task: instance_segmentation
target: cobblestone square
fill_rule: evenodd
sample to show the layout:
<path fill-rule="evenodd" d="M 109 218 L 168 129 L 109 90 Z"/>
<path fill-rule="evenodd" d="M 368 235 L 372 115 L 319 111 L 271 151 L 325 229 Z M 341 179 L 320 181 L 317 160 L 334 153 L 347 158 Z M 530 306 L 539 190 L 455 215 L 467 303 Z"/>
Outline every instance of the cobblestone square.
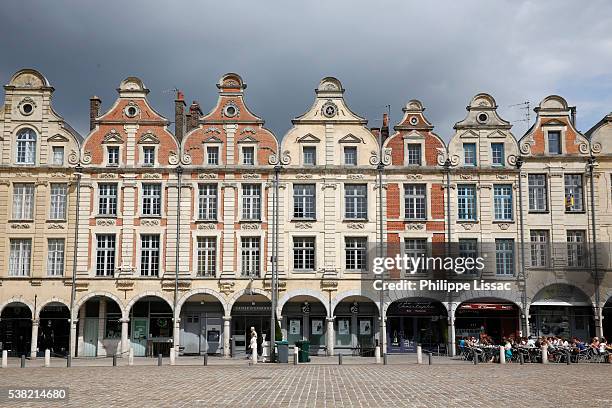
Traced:
<path fill-rule="evenodd" d="M 69 387 L 69 402 L 30 402 L 8 403 L 4 400 L 0 405 L 10 407 L 232 407 L 240 406 L 263 407 L 501 407 L 519 406 L 542 407 L 608 407 L 612 405 L 612 391 L 605 381 L 612 373 L 612 366 L 603 364 L 559 365 L 484 365 L 442 364 L 429 366 L 412 364 L 382 365 L 270 365 L 260 364 L 254 367 L 239 365 L 191 366 L 163 366 L 42 368 L 10 368 L 2 370 L 0 376 L 0 387 Z"/>

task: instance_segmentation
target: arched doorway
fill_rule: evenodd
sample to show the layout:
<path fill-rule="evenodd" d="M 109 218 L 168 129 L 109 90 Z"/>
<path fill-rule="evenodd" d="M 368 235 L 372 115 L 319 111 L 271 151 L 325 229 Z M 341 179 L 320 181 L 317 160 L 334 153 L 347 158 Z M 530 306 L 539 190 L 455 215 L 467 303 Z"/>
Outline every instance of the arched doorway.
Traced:
<path fill-rule="evenodd" d="M 554 336 L 569 339 L 575 337 L 586 342 L 595 335 L 595 329 L 593 307 L 591 300 L 582 290 L 574 286 L 566 284 L 553 284 L 543 288 L 535 295 L 529 309 L 531 334 L 538 336 Z"/>
<path fill-rule="evenodd" d="M 501 344 L 502 339 L 511 337 L 518 338 L 520 333 L 520 308 L 514 303 L 506 300 L 495 298 L 478 298 L 465 301 L 458 306 L 455 315 L 455 327 L 456 339 L 471 337 L 478 339 L 483 336 L 487 336 L 491 338 L 495 344 Z"/>
<path fill-rule="evenodd" d="M 207 293 L 194 293 L 185 300 L 177 305 L 180 309 L 180 353 L 188 355 L 219 354 L 223 354 L 223 317 L 225 314 L 224 306 L 217 296 Z"/>
<path fill-rule="evenodd" d="M 282 321 L 282 328 L 285 335 L 283 336 L 288 342 L 291 348 L 297 341 L 304 340 L 308 340 L 310 344 L 310 354 L 325 354 L 326 347 L 327 329 L 326 319 L 327 317 L 327 310 L 324 304 L 320 300 L 313 296 L 305 295 L 297 295 L 287 300 L 283 306 L 281 311 Z"/>
<path fill-rule="evenodd" d="M 32 314 L 30 309 L 26 304 L 19 302 L 13 302 L 6 305 L 2 310 L 0 314 L 0 341 L 1 345 L 0 349 L 7 350 L 8 354 L 12 356 L 29 355 L 31 346 L 32 324 Z"/>
<path fill-rule="evenodd" d="M 83 303 L 79 309 L 77 329 L 78 331 L 78 355 L 84 357 L 106 356 L 113 355 L 121 351 L 122 310 L 119 304 L 114 300 L 106 296 L 94 296 Z"/>
<path fill-rule="evenodd" d="M 159 354 L 167 356 L 169 355 L 173 340 L 173 317 L 172 308 L 166 300 L 158 296 L 145 296 L 134 303 L 130 309 L 129 313 L 130 321 L 130 335 L 131 345 L 134 351 L 134 356 L 155 356 Z"/>
<path fill-rule="evenodd" d="M 612 339 L 612 297 L 610 297 L 605 304 L 602 311 L 603 317 L 602 327 L 603 329 L 603 335 L 609 343 Z"/>
<path fill-rule="evenodd" d="M 70 327 L 70 312 L 68 307 L 64 304 L 60 302 L 49 302 L 40 310 L 39 317 L 38 340 L 38 355 L 43 356 L 46 349 L 50 349 L 51 355 L 58 356 L 67 356 L 69 349 Z"/>
<path fill-rule="evenodd" d="M 392 353 L 415 352 L 417 344 L 422 344 L 423 348 L 432 350 L 438 347 L 446 347 L 448 332 L 447 310 L 440 301 L 426 298 L 406 298 L 395 301 L 389 305 L 386 313 L 387 319 L 387 352 Z"/>
<path fill-rule="evenodd" d="M 248 290 L 238 297 L 232 305 L 231 312 L 231 356 L 237 356 L 244 355 L 249 347 L 250 339 L 250 328 L 254 327 L 258 335 L 258 354 L 262 354 L 262 345 L 263 339 L 270 340 L 271 303 L 268 297 L 260 293 L 252 292 Z"/>
<path fill-rule="evenodd" d="M 355 295 L 346 297 L 339 301 L 334 308 L 333 314 L 335 318 L 334 327 L 335 336 L 334 347 L 334 352 L 338 354 L 358 354 L 364 356 L 368 356 L 373 355 L 374 348 L 380 341 L 376 338 L 379 333 L 379 317 L 377 305 L 370 299 L 364 296 Z"/>

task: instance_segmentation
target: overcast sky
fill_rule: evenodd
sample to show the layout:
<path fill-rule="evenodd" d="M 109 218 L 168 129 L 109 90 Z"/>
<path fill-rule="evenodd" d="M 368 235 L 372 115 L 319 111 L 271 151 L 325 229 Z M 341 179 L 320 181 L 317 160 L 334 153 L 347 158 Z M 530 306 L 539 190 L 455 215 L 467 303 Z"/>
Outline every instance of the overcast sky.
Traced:
<path fill-rule="evenodd" d="M 198 99 L 205 113 L 213 107 L 217 96 L 216 81 L 226 72 L 238 72 L 248 85 L 246 97 L 249 108 L 266 120 L 266 124 L 280 139 L 291 126 L 290 120 L 310 108 L 318 81 L 325 76 L 336 76 L 342 81 L 350 108 L 367 118 L 371 127 L 378 126 L 386 105 L 390 104 L 392 123 L 400 120 L 404 104 L 412 98 L 421 99 L 437 133 L 447 140 L 454 124 L 465 116 L 465 107 L 474 94 L 485 91 L 493 95 L 504 118 L 514 122 L 514 135 L 520 138 L 525 131 L 524 111 L 509 106 L 529 100 L 534 108 L 544 96 L 557 92 L 578 108 L 578 129 L 585 131 L 612 110 L 612 2 L 604 0 L 494 1 L 298 1 L 136 1 L 55 1 L 4 0 L 0 6 L 0 79 L 5 84 L 17 69 L 30 66 L 43 72 L 55 88 L 54 106 L 81 134 L 88 134 L 88 99 L 93 93 L 101 97 L 106 109 L 117 97 L 115 89 L 123 78 L 133 75 L 140 77 L 151 91 L 150 99 L 154 107 L 173 121 L 173 87 L 183 90 L 188 103 Z"/>

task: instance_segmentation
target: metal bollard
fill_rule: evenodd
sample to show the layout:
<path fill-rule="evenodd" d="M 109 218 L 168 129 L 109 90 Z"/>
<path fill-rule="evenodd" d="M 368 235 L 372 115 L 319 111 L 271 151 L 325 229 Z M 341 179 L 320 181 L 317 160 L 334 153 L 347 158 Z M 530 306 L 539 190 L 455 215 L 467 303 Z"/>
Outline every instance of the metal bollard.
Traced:
<path fill-rule="evenodd" d="M 176 350 L 173 346 L 170 350 L 170 356 L 169 354 L 170 360 L 170 365 L 173 366 L 175 365 L 176 354 Z"/>
<path fill-rule="evenodd" d="M 567 350 L 566 359 L 566 364 L 569 365 L 571 364 L 571 354 L 569 350 Z"/>
<path fill-rule="evenodd" d="M 116 367 L 117 365 L 117 356 L 115 353 L 112 358 L 113 367 Z"/>
<path fill-rule="evenodd" d="M 338 354 L 339 365 L 342 365 L 343 364 L 342 357 L 343 359 L 343 355 L 341 354 L 342 353 Z"/>
<path fill-rule="evenodd" d="M 524 357 L 523 353 L 519 351 L 519 361 L 520 365 L 523 365 L 524 363 Z"/>
<path fill-rule="evenodd" d="M 543 345 L 541 349 L 542 351 L 542 364 L 548 364 L 548 347 L 547 345 Z"/>
<path fill-rule="evenodd" d="M 388 363 L 387 357 L 387 353 L 383 353 L 383 365 L 387 365 Z"/>
<path fill-rule="evenodd" d="M 381 358 L 380 351 L 380 346 L 376 346 L 375 349 L 375 358 L 376 364 L 380 364 L 381 361 L 380 356 Z"/>
<path fill-rule="evenodd" d="M 71 367 L 72 363 L 72 357 L 69 353 L 67 356 L 67 362 L 66 360 L 67 367 Z"/>
<path fill-rule="evenodd" d="M 128 354 L 128 366 L 133 366 L 134 362 L 134 355 L 133 348 L 130 348 Z"/>
<path fill-rule="evenodd" d="M 21 368 L 25 368 L 26 363 L 25 359 L 25 355 L 21 355 Z"/>
<path fill-rule="evenodd" d="M 422 346 L 419 344 L 418 344 L 416 349 L 417 357 L 417 364 L 422 364 Z"/>
<path fill-rule="evenodd" d="M 505 356 L 505 347 L 503 346 L 499 346 L 499 362 L 500 364 L 504 364 L 506 363 Z"/>
<path fill-rule="evenodd" d="M 298 355 L 299 354 L 295 353 L 293 355 L 293 363 L 294 365 L 298 365 Z"/>
<path fill-rule="evenodd" d="M 473 364 L 476 365 L 478 364 L 478 355 L 475 351 L 474 353 L 473 360 Z"/>
<path fill-rule="evenodd" d="M 428 365 L 432 365 L 432 354 L 430 351 L 428 354 Z"/>
<path fill-rule="evenodd" d="M 48 349 L 45 350 L 44 367 L 50 367 L 50 350 Z"/>
<path fill-rule="evenodd" d="M 2 353 L 2 360 L 1 367 L 3 368 L 7 368 L 8 366 L 8 354 L 7 350 L 3 350 Z"/>
<path fill-rule="evenodd" d="M 203 359 L 203 365 L 206 366 L 208 365 L 208 355 L 206 354 L 204 354 Z"/>
<path fill-rule="evenodd" d="M 162 354 L 160 354 L 162 353 L 158 354 L 158 366 L 162 366 Z"/>

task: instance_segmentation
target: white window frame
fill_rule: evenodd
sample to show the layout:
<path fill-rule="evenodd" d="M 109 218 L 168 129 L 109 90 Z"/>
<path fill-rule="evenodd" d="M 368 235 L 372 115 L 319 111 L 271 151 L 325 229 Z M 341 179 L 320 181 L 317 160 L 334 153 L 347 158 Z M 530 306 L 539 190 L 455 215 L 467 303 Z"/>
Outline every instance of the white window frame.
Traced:
<path fill-rule="evenodd" d="M 348 273 L 364 273 L 368 271 L 368 248 L 369 236 L 356 236 L 348 235 L 343 237 L 343 269 Z M 357 256 L 358 257 L 360 251 L 363 251 L 363 268 L 349 268 L 349 252 L 352 252 L 355 257 L 355 266 L 358 266 Z M 349 241 L 350 241 L 356 244 L 349 246 Z"/>
<path fill-rule="evenodd" d="M 32 238 L 11 238 L 9 241 L 10 254 L 9 255 L 9 270 L 8 275 L 11 277 L 27 277 L 31 275 L 32 249 Z"/>
<path fill-rule="evenodd" d="M 197 190 L 198 193 L 197 198 L 198 201 L 197 206 L 197 221 L 217 221 L 219 216 L 219 187 L 218 183 L 197 183 Z M 214 200 L 210 198 L 205 197 L 212 197 L 207 194 L 202 196 L 202 191 L 204 187 L 214 187 Z M 210 204 L 211 202 L 213 206 L 212 211 L 207 205 L 205 209 L 203 205 L 204 202 Z M 203 211 L 206 216 L 202 217 Z"/>
<path fill-rule="evenodd" d="M 30 221 L 34 219 L 35 214 L 36 196 L 36 189 L 34 183 L 13 183 L 12 208 L 12 213 L 11 218 L 14 220 Z"/>
<path fill-rule="evenodd" d="M 428 213 L 428 202 L 427 185 L 422 183 L 403 183 L 403 189 L 404 197 L 403 216 L 405 220 L 414 221 L 426 221 Z M 417 210 L 416 212 L 417 205 L 416 207 L 417 200 L 421 199 L 423 200 L 423 217 L 416 217 Z M 414 187 L 421 188 L 424 190 L 422 195 L 414 193 Z M 409 217 L 408 211 L 409 209 L 408 200 L 410 200 L 411 206 L 415 204 Z M 409 187 L 412 191 L 408 191 Z"/>
<path fill-rule="evenodd" d="M 110 277 L 114 276 L 115 270 L 117 267 L 117 235 L 113 233 L 95 233 L 96 247 L 94 269 L 94 276 L 99 277 Z M 101 252 L 104 260 L 104 265 L 102 270 L 98 270 L 98 260 Z M 112 241 L 113 247 L 107 246 L 109 243 L 108 237 L 113 237 Z M 112 254 L 112 268 L 109 267 L 109 261 L 111 257 Z M 101 248 L 100 244 L 104 241 L 105 246 Z M 99 239 L 104 236 L 104 240 Z"/>
<path fill-rule="evenodd" d="M 297 235 L 292 237 L 292 267 L 293 271 L 301 273 L 304 272 L 315 272 L 317 265 L 317 241 L 315 236 L 307 236 Z M 311 261 L 312 263 L 312 267 L 306 267 Z M 301 264 L 301 266 L 296 267 L 296 264 Z M 312 246 L 308 246 L 311 242 Z"/>
<path fill-rule="evenodd" d="M 15 145 L 15 164 L 20 165 L 35 165 L 37 161 L 38 136 L 38 132 L 31 127 L 25 127 L 18 130 L 15 137 L 16 144 Z M 29 134 L 29 137 L 25 138 L 25 134 Z M 23 153 L 23 159 L 19 159 Z M 21 154 L 20 150 L 24 150 Z"/>
<path fill-rule="evenodd" d="M 219 257 L 218 236 L 195 236 L 195 255 L 194 259 L 196 260 L 196 277 L 201 278 L 214 278 L 218 276 L 219 262 Z M 212 274 L 210 270 L 211 261 L 213 263 Z M 212 250 L 214 253 L 212 257 L 209 255 Z M 206 272 L 204 274 L 200 273 L 202 269 Z M 212 242 L 212 246 L 208 244 Z M 206 244 L 201 246 L 201 243 Z M 202 266 L 202 259 L 204 263 Z M 199 256 L 203 254 L 203 257 Z"/>
<path fill-rule="evenodd" d="M 306 145 L 302 145 L 301 152 L 301 161 L 303 166 L 316 166 L 318 162 L 318 150 L 316 145 L 312 145 L 308 144 Z M 307 148 L 309 152 L 312 149 L 314 152 L 314 158 L 313 156 L 314 161 L 311 163 L 307 163 L 306 160 L 306 152 Z"/>
<path fill-rule="evenodd" d="M 56 166 L 63 166 L 65 162 L 65 146 L 56 145 L 52 145 L 54 146 L 51 146 L 51 165 Z M 61 160 L 60 162 L 56 162 L 56 152 L 59 152 L 57 151 L 61 151 Z"/>
<path fill-rule="evenodd" d="M 293 183 L 293 192 L 292 197 L 293 203 L 292 210 L 292 218 L 296 220 L 316 220 L 317 214 L 317 204 L 316 183 Z M 310 197 L 312 197 L 312 217 L 306 216 L 300 217 L 296 215 L 296 206 L 300 200 L 303 208 L 307 207 L 306 206 L 306 200 Z M 295 192 L 296 187 L 301 187 L 306 186 L 312 187 L 312 196 L 299 193 L 299 194 Z M 306 214 L 306 210 L 302 212 Z"/>
<path fill-rule="evenodd" d="M 343 159 L 344 165 L 349 166 L 356 166 L 359 164 L 358 157 L 359 159 L 358 152 L 358 146 L 348 145 L 347 146 L 343 146 Z M 347 157 L 347 149 L 353 150 L 354 154 L 354 163 L 348 163 L 346 159 Z"/>
<path fill-rule="evenodd" d="M 105 145 L 104 152 L 104 166 L 109 167 L 117 167 L 121 166 L 122 160 L 121 161 L 122 153 L 122 146 L 117 144 L 107 144 L 109 145 Z M 116 147 L 117 151 L 117 163 L 112 163 L 109 161 L 110 155 L 110 150 L 111 148 L 115 149 Z"/>
<path fill-rule="evenodd" d="M 154 167 L 158 165 L 158 159 L 157 161 L 158 153 L 158 146 L 154 145 L 140 145 L 139 148 L 140 152 L 139 150 L 141 160 L 140 161 L 142 166 L 145 167 Z M 145 151 L 149 151 L 149 149 L 152 149 L 153 158 L 153 162 L 151 163 L 146 163 L 146 155 Z"/>
<path fill-rule="evenodd" d="M 162 235 L 158 233 L 142 233 L 139 237 L 139 258 L 138 262 L 139 276 L 147 278 L 157 278 L 162 276 Z M 157 256 L 157 271 L 152 270 L 154 267 L 153 256 Z M 145 262 L 145 254 L 147 254 L 148 258 Z M 156 240 L 157 246 L 155 247 L 154 245 Z M 147 243 L 150 238 L 150 243 Z"/>
<path fill-rule="evenodd" d="M 219 144 L 215 143 L 216 144 L 205 145 L 205 150 L 204 148 L 205 154 L 203 161 L 205 166 L 216 167 L 220 166 L 222 163 L 222 159 L 221 154 L 222 150 L 221 148 L 222 144 L 218 143 Z M 215 164 L 210 164 L 208 159 L 209 157 L 209 149 L 216 149 L 217 151 L 217 163 Z"/>
<path fill-rule="evenodd" d="M 240 165 L 247 166 L 252 167 L 250 166 L 255 166 L 258 164 L 257 161 L 257 146 L 254 144 L 244 144 L 246 145 L 241 145 L 239 150 L 240 152 Z M 253 153 L 253 162 L 250 164 L 246 164 L 245 161 L 245 155 L 244 153 L 245 149 L 252 149 Z"/>
<path fill-rule="evenodd" d="M 97 184 L 96 193 L 96 212 L 98 216 L 103 217 L 115 217 L 119 216 L 119 197 L 120 187 L 118 182 L 101 182 Z M 108 195 L 102 195 L 102 186 L 107 186 L 109 185 L 115 185 L 115 193 L 114 197 L 115 203 L 115 209 L 114 214 L 107 212 L 109 211 L 103 212 L 100 211 L 101 207 L 101 201 L 104 197 L 107 201 L 114 196 Z M 106 202 L 106 207 L 110 208 L 109 204 L 110 200 Z"/>
<path fill-rule="evenodd" d="M 528 211 L 532 213 L 544 213 L 548 212 L 549 205 L 548 202 L 548 176 L 544 173 L 533 173 L 527 175 L 528 193 Z M 530 185 L 530 179 L 535 181 L 541 177 L 545 183 L 542 185 Z M 532 202 L 536 204 L 543 199 L 544 208 L 540 208 L 532 207 Z M 543 197 L 539 197 L 542 195 L 537 192 L 543 192 Z"/>
<path fill-rule="evenodd" d="M 343 200 L 344 204 L 343 208 L 344 218 L 346 220 L 368 220 L 369 207 L 368 209 L 369 189 L 367 183 L 345 183 L 343 190 Z M 364 206 L 365 214 L 362 215 L 360 211 L 358 211 L 358 203 L 355 201 L 363 197 L 355 195 L 350 196 L 350 200 L 353 201 L 353 213 L 350 217 L 348 213 L 349 198 L 347 195 L 347 188 L 356 186 L 360 186 L 365 188 L 365 202 Z"/>
<path fill-rule="evenodd" d="M 263 208 L 264 202 L 263 197 L 264 189 L 261 183 L 240 183 L 240 204 L 239 208 L 240 212 L 240 221 L 259 222 L 263 221 Z M 257 217 L 255 214 L 253 203 L 256 196 L 251 194 L 245 196 L 245 186 L 257 186 L 259 190 L 259 199 Z M 245 200 L 251 196 L 249 203 L 250 203 L 248 213 L 246 215 Z"/>
<path fill-rule="evenodd" d="M 147 182 L 141 184 L 141 209 L 140 207 L 142 217 L 162 217 L 163 201 L 163 184 L 154 182 L 152 183 Z M 159 194 L 150 194 L 152 190 L 148 190 L 157 186 Z M 147 207 L 150 208 L 146 211 L 145 211 Z M 144 194 L 148 191 L 149 194 Z"/>
<path fill-rule="evenodd" d="M 245 235 L 239 237 L 240 264 L 239 275 L 244 278 L 258 278 L 262 276 L 262 270 L 265 259 L 263 259 L 263 240 L 261 236 L 257 235 Z M 258 262 L 256 270 L 250 271 L 254 273 L 245 273 L 245 269 L 252 265 L 254 262 Z M 254 241 L 251 240 L 258 240 L 258 247 L 253 246 Z M 255 252 L 258 252 L 258 259 L 254 260 Z M 252 243 L 247 246 L 244 245 L 247 240 Z M 248 258 L 247 263 L 245 263 L 245 257 Z M 245 255 L 245 250 L 247 251 Z"/>
<path fill-rule="evenodd" d="M 512 184 L 493 184 L 493 202 L 494 206 L 493 210 L 494 216 L 494 221 L 513 221 L 514 217 L 513 198 L 513 188 Z"/>
<path fill-rule="evenodd" d="M 66 220 L 67 212 L 67 205 L 68 185 L 65 183 L 50 183 L 50 195 L 49 218 L 51 220 Z M 55 188 L 60 189 L 60 191 L 54 191 Z"/>
<path fill-rule="evenodd" d="M 407 142 L 405 152 L 406 150 L 406 165 L 409 166 L 421 166 L 423 163 L 423 144 L 419 142 Z M 418 163 L 410 163 L 410 148 L 412 147 L 418 147 L 419 151 Z"/>
<path fill-rule="evenodd" d="M 48 238 L 47 243 L 47 276 L 53 277 L 62 276 L 64 275 L 65 257 L 65 238 Z"/>

